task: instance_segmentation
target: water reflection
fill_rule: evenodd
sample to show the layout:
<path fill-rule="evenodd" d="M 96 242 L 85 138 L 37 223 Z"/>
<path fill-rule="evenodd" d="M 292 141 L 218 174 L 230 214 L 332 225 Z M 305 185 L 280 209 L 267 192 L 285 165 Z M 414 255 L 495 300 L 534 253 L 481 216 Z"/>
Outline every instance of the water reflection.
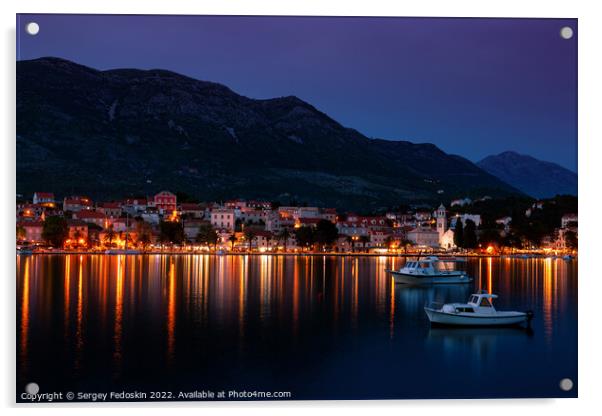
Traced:
<path fill-rule="evenodd" d="M 105 383 L 148 383 L 157 388 L 167 383 L 249 383 L 257 388 L 274 383 L 300 383 L 290 387 L 316 398 L 340 388 L 340 398 L 360 388 L 376 397 L 383 397 L 388 390 L 399 387 L 394 371 L 413 371 L 430 366 L 455 371 L 467 364 L 478 372 L 495 371 L 497 359 L 510 353 L 532 358 L 529 366 L 544 375 L 551 362 L 568 374 L 576 365 L 577 261 L 567 262 L 560 259 L 512 259 L 482 258 L 469 260 L 466 270 L 475 277 L 474 284 L 414 287 L 395 284 L 383 270 L 402 266 L 404 259 L 385 257 L 152 255 L 138 256 L 73 255 L 17 256 L 18 381 L 49 379 L 62 386 L 85 385 L 101 386 Z M 509 330 L 431 329 L 422 308 L 428 302 L 466 301 L 471 292 L 482 289 L 501 295 L 496 305 L 501 309 L 534 309 L 533 333 Z M 404 396 L 391 390 L 391 397 L 419 396 L 420 382 L 404 388 Z M 524 370 L 509 364 L 505 370 L 508 376 Z M 575 360 L 567 359 L 574 350 Z"/>
<path fill-rule="evenodd" d="M 26 256 L 23 260 L 23 266 L 22 282 L 20 303 L 21 307 L 21 319 L 19 343 L 20 349 L 20 362 L 26 365 L 28 359 L 27 355 L 28 347 L 29 323 L 30 315 L 30 309 L 29 305 L 30 301 L 30 258 Z M 18 262 L 17 267 L 21 266 L 20 262 Z"/>
<path fill-rule="evenodd" d="M 469 366 L 460 377 L 468 376 L 472 377 L 482 375 L 489 377 L 486 373 L 487 369 L 495 367 L 495 362 L 506 356 L 505 351 L 509 343 L 516 342 L 522 343 L 534 335 L 534 331 L 530 328 L 515 327 L 503 328 L 457 328 L 431 327 L 426 340 L 426 348 L 437 353 L 442 352 L 446 358 L 452 360 L 463 356 L 471 358 L 467 360 Z M 497 368 L 498 372 L 504 368 Z"/>

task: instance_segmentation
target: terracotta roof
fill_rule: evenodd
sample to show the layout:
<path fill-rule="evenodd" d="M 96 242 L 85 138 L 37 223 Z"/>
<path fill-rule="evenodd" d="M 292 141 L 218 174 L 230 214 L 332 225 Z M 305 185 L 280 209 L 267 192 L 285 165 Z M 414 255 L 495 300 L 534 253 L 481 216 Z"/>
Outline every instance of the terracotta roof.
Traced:
<path fill-rule="evenodd" d="M 88 199 L 85 200 L 80 198 L 65 198 L 64 201 L 65 204 L 76 205 L 91 206 L 92 204 L 92 202 Z"/>
<path fill-rule="evenodd" d="M 81 220 L 75 219 L 70 219 L 72 220 L 67 220 L 68 227 L 69 226 L 86 226 L 89 225 L 85 222 Z"/>
<path fill-rule="evenodd" d="M 45 192 L 34 192 L 34 196 L 35 195 L 39 198 L 43 198 L 54 199 L 54 195 L 53 193 Z"/>
<path fill-rule="evenodd" d="M 299 218 L 299 222 L 303 224 L 315 224 L 319 223 L 322 219 L 320 218 Z"/>
<path fill-rule="evenodd" d="M 19 221 L 21 222 L 17 222 L 18 227 L 19 226 L 26 227 L 43 227 L 43 221 Z"/>
<path fill-rule="evenodd" d="M 75 214 L 78 218 L 83 220 L 86 219 L 105 219 L 106 217 L 105 215 L 99 212 L 93 211 L 81 211 Z"/>

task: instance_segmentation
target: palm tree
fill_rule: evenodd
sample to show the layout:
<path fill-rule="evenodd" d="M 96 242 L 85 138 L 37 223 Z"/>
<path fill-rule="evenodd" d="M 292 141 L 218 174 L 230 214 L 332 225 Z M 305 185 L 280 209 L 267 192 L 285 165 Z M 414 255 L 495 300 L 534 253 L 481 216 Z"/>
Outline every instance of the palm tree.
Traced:
<path fill-rule="evenodd" d="M 228 239 L 231 243 L 231 251 L 233 251 L 234 245 L 237 240 L 237 238 L 234 233 L 233 234 L 232 233 Z"/>
<path fill-rule="evenodd" d="M 113 241 L 115 238 L 116 234 L 113 228 L 113 224 L 110 224 L 106 230 L 104 238 L 105 242 L 108 242 L 108 245 L 112 247 Z"/>
<path fill-rule="evenodd" d="M 403 240 L 402 238 L 401 244 L 403 245 L 404 249 L 404 254 L 407 254 L 408 247 L 412 245 L 412 242 L 409 240 L 405 238 Z"/>
<path fill-rule="evenodd" d="M 290 237 L 291 234 L 288 228 L 284 227 L 280 232 L 278 235 L 278 239 L 280 240 L 280 239 L 284 241 L 284 252 L 288 251 L 287 250 L 287 242 Z"/>
<path fill-rule="evenodd" d="M 247 227 L 245 227 L 244 234 L 245 238 L 248 242 L 248 250 L 251 251 L 251 247 L 253 239 L 256 237 L 256 232 L 253 228 Z"/>
<path fill-rule="evenodd" d="M 360 237 L 360 241 L 362 244 L 365 252 L 366 251 L 367 253 L 366 244 L 370 241 L 370 237 L 367 235 L 363 235 L 361 236 Z"/>

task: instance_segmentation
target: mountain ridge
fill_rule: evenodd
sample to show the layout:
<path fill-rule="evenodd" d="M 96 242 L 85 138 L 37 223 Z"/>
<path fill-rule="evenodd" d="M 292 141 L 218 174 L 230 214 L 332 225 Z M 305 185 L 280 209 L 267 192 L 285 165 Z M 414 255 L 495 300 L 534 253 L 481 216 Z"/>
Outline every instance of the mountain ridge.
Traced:
<path fill-rule="evenodd" d="M 31 193 L 42 188 L 61 193 L 85 193 L 101 197 L 121 197 L 117 193 L 135 194 L 152 193 L 161 187 L 181 191 L 203 199 L 252 197 L 302 201 L 339 207 L 376 207 L 441 199 L 440 189 L 446 198 L 467 194 L 479 196 L 484 193 L 506 195 L 520 192 L 460 156 L 447 154 L 434 145 L 368 138 L 354 129 L 345 127 L 322 111 L 295 96 L 279 97 L 258 100 L 240 95 L 221 84 L 196 79 L 165 70 L 113 69 L 102 71 L 53 57 L 17 62 L 17 192 Z"/>

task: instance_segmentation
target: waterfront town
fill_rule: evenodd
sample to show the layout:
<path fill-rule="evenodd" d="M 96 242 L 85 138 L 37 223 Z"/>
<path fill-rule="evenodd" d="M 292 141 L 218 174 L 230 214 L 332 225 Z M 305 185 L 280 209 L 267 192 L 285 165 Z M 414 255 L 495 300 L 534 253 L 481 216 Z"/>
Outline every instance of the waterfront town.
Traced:
<path fill-rule="evenodd" d="M 283 206 L 275 202 L 237 199 L 219 202 L 182 202 L 175 193 L 163 190 L 149 197 L 107 201 L 94 201 L 87 196 L 73 195 L 59 199 L 51 192 L 35 192 L 30 199 L 18 198 L 16 209 L 16 236 L 18 249 L 34 252 L 100 252 L 126 250 L 135 252 L 303 253 L 412 254 L 426 252 L 479 254 L 490 255 L 527 252 L 540 253 L 577 253 L 578 218 L 576 213 L 555 209 L 562 204 L 555 199 L 531 202 L 525 210 L 498 217 L 477 213 L 477 207 L 495 203 L 489 196 L 476 201 L 466 198 L 450 201 L 450 206 L 407 206 L 374 215 L 361 215 L 351 212 L 340 212 L 335 209 L 311 206 Z"/>

